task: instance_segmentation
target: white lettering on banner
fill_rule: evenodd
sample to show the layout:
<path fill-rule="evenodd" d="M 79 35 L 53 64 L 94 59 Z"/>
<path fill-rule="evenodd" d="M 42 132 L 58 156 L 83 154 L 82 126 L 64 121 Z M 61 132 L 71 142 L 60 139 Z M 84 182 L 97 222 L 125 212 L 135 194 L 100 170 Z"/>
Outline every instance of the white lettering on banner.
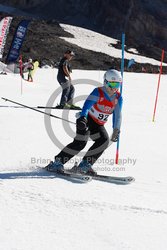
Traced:
<path fill-rule="evenodd" d="M 14 41 L 13 50 L 12 48 L 12 53 L 11 54 L 17 54 L 17 50 L 18 51 L 20 47 L 22 42 L 22 38 L 24 37 L 26 30 L 26 28 L 22 26 L 20 26 L 17 31 L 15 40 Z M 16 50 L 16 53 L 15 52 Z"/>
<path fill-rule="evenodd" d="M 7 17 L 3 18 L 0 22 L 0 58 L 2 58 L 5 44 L 7 35 L 9 30 L 10 22 L 11 24 L 12 17 Z"/>

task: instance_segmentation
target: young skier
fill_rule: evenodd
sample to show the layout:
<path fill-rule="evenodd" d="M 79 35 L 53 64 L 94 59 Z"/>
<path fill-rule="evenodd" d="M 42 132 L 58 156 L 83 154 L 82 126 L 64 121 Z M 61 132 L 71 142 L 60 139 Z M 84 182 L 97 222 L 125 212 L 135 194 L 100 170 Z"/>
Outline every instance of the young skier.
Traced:
<path fill-rule="evenodd" d="M 104 84 L 102 87 L 96 88 L 93 91 L 88 97 L 85 102 L 82 109 L 80 116 L 76 122 L 77 131 L 76 132 L 76 136 L 72 143 L 68 144 L 59 154 L 55 156 L 55 161 L 50 163 L 46 168 L 50 171 L 62 172 L 64 169 L 64 164 L 70 160 L 73 156 L 78 154 L 86 145 L 89 137 L 95 142 L 89 149 L 78 166 L 73 168 L 72 167 L 72 171 L 85 174 L 90 174 L 94 175 L 97 173 L 93 170 L 92 166 L 101 155 L 108 146 L 110 141 L 115 142 L 118 140 L 120 131 L 121 122 L 121 118 L 122 98 L 118 90 L 122 81 L 121 75 L 118 71 L 113 69 L 109 69 L 104 75 Z M 113 114 L 113 132 L 110 140 L 106 130 L 104 126 L 110 114 Z"/>

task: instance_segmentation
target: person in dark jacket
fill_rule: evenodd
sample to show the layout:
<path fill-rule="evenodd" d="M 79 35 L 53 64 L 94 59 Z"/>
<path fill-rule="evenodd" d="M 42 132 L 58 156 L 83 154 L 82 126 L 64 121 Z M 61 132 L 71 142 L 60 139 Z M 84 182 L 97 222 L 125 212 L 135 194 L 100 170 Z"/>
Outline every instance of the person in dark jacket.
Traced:
<path fill-rule="evenodd" d="M 62 88 L 62 93 L 60 103 L 61 104 L 56 107 L 61 109 L 64 108 L 73 108 L 76 106 L 74 105 L 73 104 L 73 99 L 75 90 L 73 84 L 72 86 L 71 77 L 72 70 L 70 62 L 75 54 L 74 53 L 73 51 L 69 50 L 67 50 L 64 54 L 63 58 L 61 59 L 59 64 L 58 69 L 57 79 Z"/>

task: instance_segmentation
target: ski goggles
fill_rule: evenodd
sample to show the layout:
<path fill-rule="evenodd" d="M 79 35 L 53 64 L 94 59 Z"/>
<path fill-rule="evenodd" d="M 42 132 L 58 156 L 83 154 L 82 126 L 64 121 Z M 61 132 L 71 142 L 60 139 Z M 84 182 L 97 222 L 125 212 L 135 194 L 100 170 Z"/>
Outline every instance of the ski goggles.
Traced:
<path fill-rule="evenodd" d="M 120 82 L 113 82 L 107 81 L 107 86 L 111 88 L 116 88 L 117 90 L 120 86 Z"/>

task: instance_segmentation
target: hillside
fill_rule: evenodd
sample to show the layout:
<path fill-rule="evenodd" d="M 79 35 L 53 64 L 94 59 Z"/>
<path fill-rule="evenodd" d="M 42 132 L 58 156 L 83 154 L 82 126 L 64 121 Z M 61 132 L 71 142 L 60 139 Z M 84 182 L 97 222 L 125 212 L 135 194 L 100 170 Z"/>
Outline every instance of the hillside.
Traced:
<path fill-rule="evenodd" d="M 77 44 L 78 39 L 75 42 L 67 40 L 74 38 L 75 34 L 73 35 L 70 30 L 69 32 L 61 25 L 60 25 L 55 21 L 37 20 L 33 19 L 30 23 L 27 32 L 26 38 L 23 45 L 21 49 L 21 53 L 25 61 L 28 57 L 39 60 L 41 66 L 47 64 L 56 66 L 58 62 L 62 56 L 65 50 L 70 49 L 74 50 L 76 55 L 73 61 L 73 68 L 78 69 L 99 69 L 103 70 L 107 69 L 111 67 L 113 68 L 120 69 L 121 61 L 121 52 L 118 53 L 116 57 L 112 51 L 115 49 L 119 50 L 121 48 L 121 44 L 119 40 L 113 40 L 106 37 L 108 41 L 107 47 L 105 53 L 103 47 L 103 39 L 105 42 L 105 36 L 101 38 L 99 33 L 99 41 L 101 48 L 93 45 L 97 43 L 96 42 L 96 36 L 98 36 L 98 33 L 90 33 L 90 35 L 88 30 L 83 30 L 83 33 L 90 38 L 94 37 L 94 41 L 92 46 L 88 47 L 83 46 L 82 42 Z M 159 62 L 153 64 L 149 63 L 149 59 L 143 61 L 141 56 L 141 60 L 136 62 L 130 70 L 130 71 L 141 72 L 144 67 L 146 72 L 157 73 L 159 72 Z M 19 23 L 23 18 L 14 17 L 11 25 L 9 35 L 8 35 L 4 53 L 4 61 L 5 61 L 16 28 Z M 130 48 L 126 45 L 125 49 L 129 56 L 130 57 L 125 57 L 125 71 L 127 71 L 127 66 L 130 59 L 136 56 L 134 52 L 130 52 Z M 163 72 L 167 72 L 167 67 L 164 67 Z"/>
<path fill-rule="evenodd" d="M 121 33 L 125 31 L 127 45 L 136 48 L 141 53 L 145 55 L 159 60 L 159 56 L 163 47 L 167 51 L 167 46 L 166 42 L 167 38 L 167 16 L 166 18 L 167 7 L 166 0 L 161 0 L 147 1 L 143 0 L 139 1 L 135 0 L 126 1 L 122 0 L 117 1 L 115 0 L 108 0 L 104 1 L 98 0 L 87 0 L 83 1 L 79 0 L 76 1 L 72 0 L 71 1 L 63 0 L 58 1 L 52 0 L 41 1 L 35 0 L 28 1 L 16 0 L 2 0 L 1 4 L 18 8 L 23 11 L 24 11 L 29 15 L 65 23 L 90 29 L 100 33 L 120 40 Z"/>

